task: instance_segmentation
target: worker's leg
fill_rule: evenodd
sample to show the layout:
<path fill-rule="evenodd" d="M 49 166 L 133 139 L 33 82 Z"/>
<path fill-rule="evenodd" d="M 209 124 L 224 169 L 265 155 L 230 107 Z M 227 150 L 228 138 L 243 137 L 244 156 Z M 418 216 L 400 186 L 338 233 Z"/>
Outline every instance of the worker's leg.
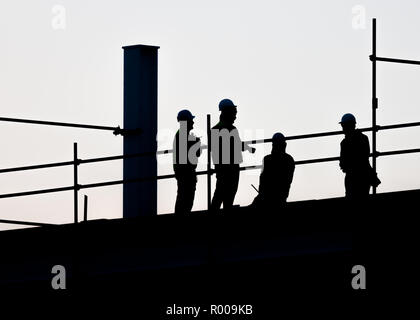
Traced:
<path fill-rule="evenodd" d="M 186 202 L 185 204 L 186 212 L 190 213 L 192 209 L 194 201 L 196 188 L 197 179 L 195 175 L 188 177 L 188 186 L 186 194 Z"/>
<path fill-rule="evenodd" d="M 177 194 L 175 206 L 175 214 L 179 215 L 185 213 L 185 187 L 184 179 L 182 177 L 178 177 L 176 178 L 177 182 Z"/>
<path fill-rule="evenodd" d="M 175 214 L 185 214 L 191 212 L 191 210 L 193 205 L 196 187 L 196 176 L 187 174 L 177 177 L 177 183 L 178 187 L 177 196 L 175 207 Z"/>
<path fill-rule="evenodd" d="M 350 200 L 363 201 L 367 199 L 369 195 L 370 187 L 369 181 L 367 179 L 365 175 L 354 175 L 346 174 L 345 180 L 346 198 Z"/>
<path fill-rule="evenodd" d="M 347 174 L 346 173 L 345 180 L 345 195 L 347 199 L 351 200 L 355 195 L 355 186 L 354 179 L 351 175 Z"/>
<path fill-rule="evenodd" d="M 225 192 L 224 187 L 226 183 L 225 175 L 221 172 L 217 172 L 216 175 L 216 184 L 215 189 L 210 208 L 211 211 L 218 210 L 220 209 L 223 200 L 223 196 Z"/>
<path fill-rule="evenodd" d="M 230 170 L 228 174 L 226 174 L 225 193 L 224 192 L 223 203 L 223 208 L 227 210 L 230 210 L 233 206 L 234 199 L 236 195 L 238 187 L 239 181 L 239 168 L 237 169 L 235 168 L 234 170 Z"/>

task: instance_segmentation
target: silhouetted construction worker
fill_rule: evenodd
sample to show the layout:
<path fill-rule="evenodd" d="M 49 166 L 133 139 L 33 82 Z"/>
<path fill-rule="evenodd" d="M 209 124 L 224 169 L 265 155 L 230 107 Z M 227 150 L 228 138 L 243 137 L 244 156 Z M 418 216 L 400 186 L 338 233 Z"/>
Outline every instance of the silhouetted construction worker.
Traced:
<path fill-rule="evenodd" d="M 348 113 L 343 115 L 340 123 L 343 129 L 345 136 L 341 143 L 340 160 L 340 167 L 345 174 L 345 183 L 346 197 L 349 199 L 364 199 L 368 197 L 370 188 L 373 185 L 378 186 L 380 182 L 372 168 L 369 161 L 370 150 L 369 141 L 366 135 L 356 129 L 356 120 L 353 114 Z"/>
<path fill-rule="evenodd" d="M 263 167 L 261 175 L 260 175 L 259 192 L 252 205 L 265 210 L 276 209 L 282 208 L 285 204 L 288 196 L 294 173 L 295 165 L 293 157 L 286 153 L 286 148 L 287 144 L 284 135 L 280 133 L 275 133 L 272 138 L 272 153 L 264 157 L 263 162 Z"/>
<path fill-rule="evenodd" d="M 181 110 L 178 114 L 177 119 L 180 124 L 180 128 L 175 135 L 173 146 L 173 168 L 175 173 L 175 177 L 177 181 L 177 195 L 175 207 L 175 214 L 185 214 L 191 212 L 194 200 L 197 180 L 196 174 L 196 170 L 198 159 L 201 153 L 201 146 L 200 139 L 190 133 L 193 128 L 194 122 L 194 117 L 189 110 Z"/>
<path fill-rule="evenodd" d="M 211 211 L 220 209 L 222 202 L 224 209 L 228 210 L 232 208 L 234 200 L 238 187 L 239 179 L 240 165 L 243 161 L 242 155 L 242 151 L 247 150 L 254 153 L 255 149 L 247 145 L 241 141 L 238 131 L 233 124 L 235 122 L 237 113 L 237 106 L 229 99 L 224 99 L 219 102 L 220 119 L 219 123 L 212 128 L 211 133 L 211 151 L 217 179 L 215 190 L 211 204 Z"/>

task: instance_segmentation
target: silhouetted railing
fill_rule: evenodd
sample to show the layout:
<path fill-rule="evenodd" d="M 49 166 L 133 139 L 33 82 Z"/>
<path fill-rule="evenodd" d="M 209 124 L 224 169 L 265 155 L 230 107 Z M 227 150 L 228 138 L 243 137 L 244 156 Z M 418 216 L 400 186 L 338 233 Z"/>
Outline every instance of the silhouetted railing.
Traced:
<path fill-rule="evenodd" d="M 145 156 L 153 156 L 171 153 L 172 149 L 153 152 L 141 153 L 89 159 L 78 159 L 77 154 L 77 143 L 75 143 L 73 161 L 62 162 L 3 169 L 0 169 L 0 173 L 40 169 L 72 165 L 74 168 L 74 182 L 72 186 L 67 186 L 58 188 L 35 190 L 15 193 L 1 194 L 0 198 L 7 198 L 74 190 L 74 222 L 78 223 L 78 191 L 82 189 L 94 188 L 120 184 L 153 180 L 171 179 L 175 177 L 175 174 L 125 180 L 119 180 L 81 185 L 78 182 L 78 166 L 82 164 L 117 160 Z M 372 53 L 369 57 L 372 63 L 372 127 L 358 129 L 363 132 L 372 131 L 372 154 L 371 152 L 373 170 L 376 172 L 376 157 L 414 153 L 420 152 L 420 148 L 398 150 L 383 152 L 378 152 L 376 144 L 376 135 L 377 131 L 420 126 L 420 122 L 416 122 L 381 126 L 377 125 L 376 120 L 376 110 L 378 107 L 378 99 L 376 93 L 376 61 L 420 65 L 420 61 L 380 57 L 376 56 L 376 19 L 372 19 Z M 112 131 L 116 135 L 124 135 L 141 133 L 141 129 L 134 129 L 128 130 L 117 127 L 111 127 L 91 125 L 46 121 L 10 118 L 4 118 L 0 117 L 0 121 L 59 126 Z M 210 151 L 207 154 L 207 170 L 197 172 L 197 175 L 207 175 L 207 204 L 209 209 L 211 198 L 211 176 L 214 172 L 211 168 L 211 160 Z M 286 137 L 286 140 L 292 140 L 325 137 L 344 134 L 342 131 L 332 131 L 330 132 L 325 132 L 292 136 Z M 328 157 L 296 161 L 295 164 L 298 165 L 337 161 L 340 157 Z M 39 226 L 48 224 L 20 221 L 4 220 L 0 220 L 0 222 Z M 207 115 L 207 143 L 211 146 L 210 119 L 210 115 Z M 252 140 L 244 142 L 251 144 L 268 143 L 272 141 L 271 139 L 262 139 L 260 140 Z M 246 170 L 261 169 L 263 165 L 256 165 L 254 166 L 247 166 L 239 168 L 241 171 Z M 86 219 L 86 207 L 87 201 L 85 197 L 85 221 Z M 371 192 L 376 193 L 376 186 Z M 203 145 L 203 149 L 208 148 Z"/>
<path fill-rule="evenodd" d="M 50 121 L 37 120 L 27 119 L 12 118 L 0 117 L 0 121 L 7 122 L 44 125 L 54 126 L 67 127 L 78 128 L 89 129 L 100 130 L 113 131 L 114 135 L 133 134 L 137 134 L 141 133 L 142 129 L 121 129 L 120 126 L 114 127 L 107 126 L 91 125 L 86 124 L 70 123 Z"/>
<path fill-rule="evenodd" d="M 121 160 L 127 158 L 162 155 L 172 153 L 172 149 L 163 150 L 155 152 L 148 152 L 125 155 L 121 155 L 95 158 L 79 159 L 77 155 L 77 143 L 74 143 L 74 152 L 73 161 L 68 161 L 2 169 L 0 169 L 0 173 L 7 173 L 28 170 L 35 170 L 55 167 L 74 166 L 74 180 L 73 185 L 55 188 L 34 190 L 14 193 L 1 194 L 0 198 L 9 198 L 68 191 L 74 191 L 74 223 L 78 223 L 78 192 L 83 189 L 87 189 L 130 183 L 154 180 L 174 179 L 174 174 L 146 177 L 135 179 L 125 179 L 92 183 L 83 185 L 78 183 L 78 166 L 85 164 L 109 161 Z M 328 132 L 324 132 L 291 136 L 286 137 L 286 140 L 293 140 L 342 135 L 343 131 L 332 131 Z M 211 177 L 214 171 L 211 167 L 211 161 L 210 152 L 208 152 L 207 162 L 207 170 L 197 172 L 197 175 L 207 175 L 208 179 L 207 188 L 207 201 L 209 207 L 211 199 Z M 301 160 L 296 161 L 295 164 L 298 165 L 338 161 L 340 157 L 329 157 L 325 158 L 320 158 Z M 416 149 L 407 149 L 382 152 L 376 152 L 376 156 L 385 156 L 414 153 L 420 152 L 420 148 Z M 420 122 L 407 123 L 382 126 L 377 126 L 377 130 L 386 130 L 420 126 Z M 10 223 L 26 225 L 43 226 L 51 224 L 34 222 L 7 220 L 0 220 L 0 223 Z M 273 139 L 247 140 L 245 143 L 253 144 L 270 143 Z M 252 166 L 244 166 L 240 168 L 241 171 L 250 170 L 261 169 L 263 165 L 254 165 Z M 210 116 L 208 115 L 207 127 L 208 135 L 208 145 L 211 143 L 210 138 Z M 371 128 L 361 128 L 360 130 L 365 132 L 374 130 Z M 86 207 L 85 209 L 84 219 L 86 220 Z M 203 146 L 203 149 L 208 149 L 208 146 Z M 373 152 L 369 155 L 373 158 Z"/>

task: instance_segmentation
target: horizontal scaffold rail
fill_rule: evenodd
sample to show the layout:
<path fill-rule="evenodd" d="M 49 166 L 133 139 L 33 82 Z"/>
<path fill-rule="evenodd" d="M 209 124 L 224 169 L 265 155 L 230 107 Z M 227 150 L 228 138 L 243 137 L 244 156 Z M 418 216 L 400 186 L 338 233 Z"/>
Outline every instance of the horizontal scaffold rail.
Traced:
<path fill-rule="evenodd" d="M 420 61 L 413 60 L 399 59 L 394 58 L 378 57 L 374 57 L 372 54 L 370 57 L 371 62 L 372 61 L 378 61 L 396 63 L 407 64 L 420 65 Z"/>
<path fill-rule="evenodd" d="M 64 187 L 54 188 L 44 189 L 28 191 L 15 193 L 3 194 L 0 195 L 0 199 L 3 198 L 8 198 L 25 196 L 41 194 L 44 194 L 58 192 L 69 191 L 74 190 L 74 186 L 67 186 L 69 187 Z"/>
<path fill-rule="evenodd" d="M 308 134 L 289 136 L 285 137 L 286 140 L 296 140 L 312 138 L 325 137 L 329 136 L 342 135 L 344 131 L 331 131 L 329 132 L 322 132 L 318 133 Z M 410 122 L 412 123 L 407 123 L 388 125 L 380 126 L 376 126 L 376 131 L 385 130 L 403 128 L 411 127 L 420 126 L 420 122 Z M 245 141 L 245 143 L 254 144 L 264 143 L 268 143 L 272 142 L 272 138 L 267 139 L 251 140 Z M 358 129 L 359 131 L 364 132 L 368 132 L 374 129 L 371 127 L 362 128 Z"/>
<path fill-rule="evenodd" d="M 0 117 L 0 121 L 7 122 L 24 123 L 29 124 L 33 124 L 53 126 L 69 127 L 76 128 L 113 131 L 114 135 L 121 135 L 139 134 L 143 131 L 139 128 L 135 129 L 123 129 L 119 126 L 115 127 L 84 124 L 72 123 L 61 122 L 51 121 L 36 120 L 28 119 L 12 118 L 4 117 Z"/>
<path fill-rule="evenodd" d="M 78 164 L 83 164 L 118 160 L 147 156 L 151 156 L 169 154 L 173 152 L 172 148 L 166 150 L 162 150 L 155 152 L 146 152 L 124 155 L 83 159 L 78 159 Z M 0 169 L 0 173 L 8 173 L 12 172 L 47 168 L 65 166 L 74 165 L 74 161 L 61 162 L 44 164 L 27 166 L 10 168 Z M 329 132 L 323 132 L 319 133 L 290 136 L 286 137 L 286 140 L 294 140 L 312 138 L 331 136 L 338 135 L 342 135 L 344 131 L 333 131 Z M 420 122 L 410 122 L 412 123 L 395 124 L 391 125 L 379 126 L 376 127 L 376 131 L 420 126 Z M 273 142 L 271 138 L 266 139 L 244 141 L 244 143 L 254 144 L 267 143 Z M 371 127 L 358 129 L 363 132 L 372 131 Z M 203 146 L 203 149 L 207 149 L 207 146 Z M 306 161 L 314 161 L 312 160 L 304 160 Z M 310 163 L 314 162 L 307 162 Z"/>
<path fill-rule="evenodd" d="M 76 187 L 78 190 L 117 185 L 125 183 L 131 183 L 148 181 L 170 179 L 174 178 L 175 176 L 173 173 L 168 175 L 164 175 L 152 177 L 146 177 L 135 179 L 118 180 L 96 183 L 87 184 L 81 185 L 80 184 Z M 64 187 L 48 189 L 42 189 L 38 190 L 14 193 L 4 194 L 0 194 L 0 198 L 9 198 L 16 197 L 50 193 L 68 191 L 74 190 L 76 188 L 73 186 L 67 186 L 69 187 Z M 301 165 L 327 162 L 338 161 L 340 157 L 327 157 L 325 158 L 320 158 L 304 160 L 295 161 L 295 165 Z M 383 152 L 377 152 L 378 157 L 382 156 L 399 155 L 403 154 L 420 153 L 420 148 L 416 148 L 414 149 L 408 149 L 391 151 Z M 252 166 L 244 166 L 240 168 L 241 171 L 248 170 L 262 169 L 263 165 L 254 165 Z M 208 170 L 200 171 L 196 172 L 196 175 L 205 175 L 209 173 L 214 174 L 216 170 L 212 169 L 210 171 Z M 372 157 L 374 153 L 370 153 L 370 157 Z"/>
<path fill-rule="evenodd" d="M 10 224 L 14 224 L 30 226 L 37 226 L 41 227 L 48 226 L 54 226 L 58 224 L 44 223 L 34 222 L 26 221 L 8 220 L 4 219 L 0 219 L 0 223 Z"/>
<path fill-rule="evenodd" d="M 68 161 L 64 162 L 61 162 L 45 164 L 35 165 L 19 167 L 12 168 L 0 169 L 0 173 L 4 173 L 22 171 L 31 170 L 49 168 L 56 167 L 73 165 L 74 163 L 74 161 Z"/>

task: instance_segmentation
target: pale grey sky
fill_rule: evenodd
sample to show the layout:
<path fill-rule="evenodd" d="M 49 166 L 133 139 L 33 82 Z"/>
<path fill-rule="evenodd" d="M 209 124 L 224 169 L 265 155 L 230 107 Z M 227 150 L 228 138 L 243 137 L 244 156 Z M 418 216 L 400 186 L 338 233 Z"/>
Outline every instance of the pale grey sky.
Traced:
<path fill-rule="evenodd" d="M 0 116 L 97 124 L 114 126 L 122 125 L 123 106 L 122 99 L 122 45 L 146 44 L 159 45 L 159 116 L 160 148 L 171 148 L 172 138 L 168 134 L 176 131 L 176 115 L 179 109 L 187 107 L 196 115 L 196 129 L 205 130 L 206 114 L 211 113 L 214 124 L 218 116 L 217 103 L 223 98 L 231 98 L 238 106 L 237 126 L 243 138 L 270 137 L 277 130 L 289 135 L 335 130 L 339 130 L 338 121 L 343 113 L 351 112 L 355 114 L 361 127 L 369 126 L 371 117 L 371 65 L 368 57 L 371 52 L 371 17 L 377 18 L 379 56 L 420 59 L 420 43 L 415 40 L 420 26 L 418 2 L 414 1 L 264 1 L 162 1 L 0 0 L 0 36 L 2 47 L 0 54 Z M 72 160 L 72 142 L 78 142 L 80 158 L 122 154 L 122 139 L 107 132 L 4 123 L 0 123 L 0 168 Z M 418 86 L 420 67 L 380 63 L 378 70 L 379 124 L 420 121 Z M 1 219 L 7 219 L 60 223 L 71 222 L 73 217 L 72 192 L 0 200 Z M 344 194 L 343 175 L 335 163 L 297 166 L 289 200 L 314 199 L 340 196 Z M 378 192 L 420 188 L 419 154 L 378 158 L 379 176 L 383 182 Z M 0 193 L 72 185 L 72 167 L 0 174 Z M 114 186 L 80 192 L 89 196 L 89 217 L 93 219 L 122 217 L 122 186 Z M 296 160 L 338 155 L 340 137 L 289 142 L 288 151 Z M 378 133 L 378 151 L 420 147 L 419 129 L 402 129 Z M 82 166 L 80 170 L 80 184 L 122 178 L 122 161 Z M 235 203 L 245 205 L 251 203 L 256 194 L 250 184 L 258 185 L 259 171 L 242 175 Z M 159 213 L 173 212 L 176 188 L 175 181 L 159 182 Z M 206 205 L 205 180 L 200 178 L 194 208 L 201 209 Z M 361 6 L 366 12 L 366 28 L 354 28 L 355 6 Z M 271 150 L 258 145 L 258 154 L 246 156 L 247 164 L 260 164 L 263 155 Z M 159 174 L 172 173 L 171 156 L 167 156 L 166 162 L 159 165 Z M 57 23 L 57 12 L 65 9 L 65 25 Z M 17 226 L 0 225 L 3 230 Z"/>

